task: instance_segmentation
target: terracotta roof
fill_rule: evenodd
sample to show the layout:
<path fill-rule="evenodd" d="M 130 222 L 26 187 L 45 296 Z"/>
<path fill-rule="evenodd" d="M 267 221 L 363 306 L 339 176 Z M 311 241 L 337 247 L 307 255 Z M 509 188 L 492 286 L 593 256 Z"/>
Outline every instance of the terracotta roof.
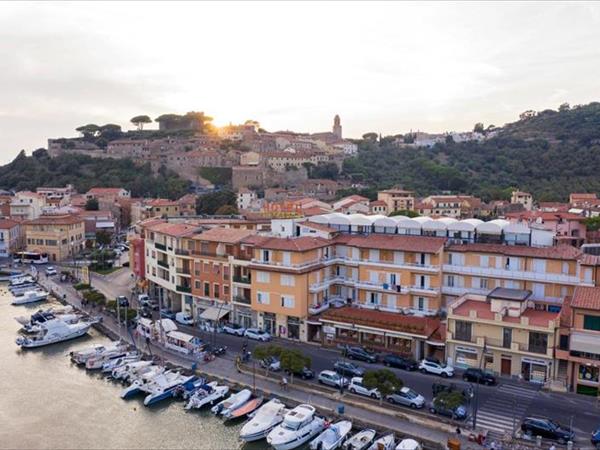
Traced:
<path fill-rule="evenodd" d="M 179 202 L 173 200 L 158 198 L 160 199 L 150 199 L 145 202 L 146 206 L 158 207 L 165 206 L 177 206 Z"/>
<path fill-rule="evenodd" d="M 164 222 L 155 223 L 149 225 L 145 228 L 151 231 L 156 232 L 174 237 L 183 237 L 191 235 L 197 232 L 198 227 L 193 225 L 182 223 L 171 223 L 162 221 Z"/>
<path fill-rule="evenodd" d="M 302 214 L 306 217 L 325 214 L 329 213 L 330 211 L 321 207 L 317 206 L 312 206 L 314 207 L 304 208 L 302 210 Z"/>
<path fill-rule="evenodd" d="M 334 240 L 336 244 L 342 244 L 353 247 L 403 251 L 430 253 L 436 253 L 440 251 L 446 242 L 446 238 L 421 236 L 395 235 L 382 235 L 378 234 L 364 235 L 354 235 L 344 234 L 336 237 Z"/>
<path fill-rule="evenodd" d="M 14 228 L 14 227 L 19 225 L 19 222 L 9 219 L 0 219 L 0 229 L 9 229 Z"/>
<path fill-rule="evenodd" d="M 599 255 L 582 254 L 579 260 L 582 265 L 592 265 L 597 266 L 595 265 L 600 265 L 600 255 Z"/>
<path fill-rule="evenodd" d="M 587 287 L 579 286 L 575 288 L 571 303 L 571 307 L 576 308 L 580 308 L 600 311 L 600 287 Z"/>
<path fill-rule="evenodd" d="M 253 230 L 241 229 L 219 227 L 215 227 L 201 233 L 201 234 L 194 236 L 194 239 L 203 241 L 218 242 L 228 244 L 232 244 L 240 242 L 246 238 L 257 233 Z"/>
<path fill-rule="evenodd" d="M 558 212 L 530 211 L 524 211 L 526 212 L 508 213 L 507 212 L 506 217 L 515 219 L 526 220 L 535 220 L 540 218 L 544 221 L 557 221 L 561 219 L 566 220 L 571 220 L 582 221 L 586 219 L 586 218 L 580 215 L 567 212 Z"/>
<path fill-rule="evenodd" d="M 467 300 L 453 310 L 453 314 L 465 317 L 470 317 L 470 311 L 476 311 L 477 315 L 477 318 L 487 320 L 495 320 L 495 313 L 491 311 L 491 305 L 489 301 Z M 521 317 L 527 317 L 531 326 L 547 327 L 550 321 L 554 320 L 559 317 L 560 312 L 553 312 L 538 310 L 531 308 L 527 308 L 521 315 Z M 502 317 L 502 322 L 513 323 L 520 323 L 520 317 L 514 317 L 506 315 Z"/>
<path fill-rule="evenodd" d="M 371 201 L 369 204 L 369 206 L 385 206 L 387 205 L 385 201 L 381 200 L 377 200 L 375 201 Z"/>
<path fill-rule="evenodd" d="M 118 194 L 122 191 L 126 189 L 122 188 L 109 188 L 95 187 L 90 189 L 87 193 L 88 194 Z"/>
<path fill-rule="evenodd" d="M 258 236 L 252 241 L 255 243 L 256 247 L 268 249 L 288 251 L 295 251 L 302 252 L 316 249 L 328 246 L 333 243 L 331 240 L 315 237 L 306 236 L 294 238 L 283 238 L 273 237 Z"/>
<path fill-rule="evenodd" d="M 68 225 L 75 224 L 83 222 L 83 218 L 77 215 L 43 215 L 38 218 L 31 220 L 25 222 L 26 225 Z"/>
<path fill-rule="evenodd" d="M 429 338 L 440 326 L 440 320 L 436 318 L 421 317 L 354 307 L 346 306 L 341 308 L 328 309 L 319 316 L 321 321 L 349 323 L 374 328 L 420 335 Z"/>
<path fill-rule="evenodd" d="M 447 247 L 447 251 L 460 252 L 495 253 L 511 256 L 517 256 L 565 260 L 577 260 L 581 255 L 581 251 L 574 247 L 567 245 L 562 245 L 551 247 L 539 247 L 517 246 L 498 244 L 491 244 L 476 243 L 472 244 L 452 244 Z"/>

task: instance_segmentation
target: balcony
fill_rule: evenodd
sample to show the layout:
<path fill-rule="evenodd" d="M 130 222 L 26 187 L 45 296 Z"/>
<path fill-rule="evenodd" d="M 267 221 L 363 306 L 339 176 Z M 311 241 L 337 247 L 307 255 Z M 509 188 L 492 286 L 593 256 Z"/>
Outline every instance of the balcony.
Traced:
<path fill-rule="evenodd" d="M 409 289 L 410 293 L 417 294 L 423 294 L 436 295 L 440 293 L 440 289 L 438 288 L 427 286 L 414 285 L 412 286 L 408 286 L 408 291 Z"/>
<path fill-rule="evenodd" d="M 181 249 L 176 248 L 175 250 L 175 254 L 181 256 L 190 256 L 190 252 L 189 250 Z"/>
<path fill-rule="evenodd" d="M 191 293 L 191 287 L 189 286 L 177 285 L 176 288 L 177 291 L 187 293 Z"/>
<path fill-rule="evenodd" d="M 162 251 L 166 251 L 166 245 L 155 242 L 155 248 Z"/>
<path fill-rule="evenodd" d="M 469 293 L 483 295 L 488 295 L 491 289 L 485 289 L 468 287 L 464 287 L 448 286 L 444 285 L 442 288 L 442 292 L 443 294 L 460 296 Z"/>
<path fill-rule="evenodd" d="M 249 305 L 251 304 L 251 299 L 246 297 L 240 296 L 233 296 L 233 302 L 238 303 Z"/>
<path fill-rule="evenodd" d="M 190 276 L 191 274 L 190 269 L 187 267 L 177 267 L 176 269 L 176 273 L 182 275 L 186 275 Z"/>
<path fill-rule="evenodd" d="M 448 273 L 477 276 L 496 278 L 503 278 L 516 280 L 535 281 L 551 283 L 570 284 L 577 285 L 582 284 L 579 277 L 555 273 L 547 273 L 531 272 L 514 269 L 514 270 L 503 268 L 496 268 L 458 265 L 444 264 L 443 267 L 444 272 Z"/>
<path fill-rule="evenodd" d="M 233 281 L 237 283 L 247 284 L 251 284 L 251 279 L 250 275 L 243 277 L 245 276 L 234 275 L 233 277 Z"/>
<path fill-rule="evenodd" d="M 169 265 L 168 262 L 160 260 L 157 260 L 157 264 L 162 267 L 166 269 L 169 269 Z"/>

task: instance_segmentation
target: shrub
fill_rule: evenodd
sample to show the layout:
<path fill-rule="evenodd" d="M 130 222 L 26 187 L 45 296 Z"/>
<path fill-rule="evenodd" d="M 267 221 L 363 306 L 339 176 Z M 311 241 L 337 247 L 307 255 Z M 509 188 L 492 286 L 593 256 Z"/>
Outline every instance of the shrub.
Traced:
<path fill-rule="evenodd" d="M 92 287 L 88 284 L 84 283 L 78 283 L 73 286 L 74 288 L 75 289 L 79 291 L 83 290 L 87 290 L 91 288 Z"/>

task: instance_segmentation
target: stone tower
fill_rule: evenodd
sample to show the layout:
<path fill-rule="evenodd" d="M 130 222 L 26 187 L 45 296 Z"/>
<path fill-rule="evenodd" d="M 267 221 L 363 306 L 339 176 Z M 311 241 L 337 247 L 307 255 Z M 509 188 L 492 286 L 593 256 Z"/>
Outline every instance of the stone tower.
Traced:
<path fill-rule="evenodd" d="M 334 120 L 333 128 L 332 130 L 333 134 L 337 136 L 340 139 L 342 139 L 342 130 L 341 123 L 339 115 L 335 115 Z"/>

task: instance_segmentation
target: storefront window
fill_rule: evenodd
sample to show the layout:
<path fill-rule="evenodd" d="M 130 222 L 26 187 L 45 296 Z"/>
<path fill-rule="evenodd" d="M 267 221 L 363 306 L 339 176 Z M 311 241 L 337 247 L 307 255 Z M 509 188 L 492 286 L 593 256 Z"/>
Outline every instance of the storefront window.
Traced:
<path fill-rule="evenodd" d="M 384 337 L 385 336 L 376 334 L 368 333 L 364 333 L 363 331 L 362 336 L 362 344 L 366 347 L 373 346 L 377 347 L 381 347 L 385 345 Z"/>
<path fill-rule="evenodd" d="M 455 360 L 456 366 L 464 368 L 467 367 L 477 367 L 478 361 L 477 350 L 469 347 L 465 347 L 457 346 L 455 353 Z"/>
<path fill-rule="evenodd" d="M 288 317 L 287 325 L 288 327 L 288 338 L 293 339 L 299 339 L 300 333 L 300 322 L 298 318 L 296 317 Z"/>
<path fill-rule="evenodd" d="M 337 333 L 336 337 L 341 340 L 348 341 L 358 341 L 358 332 L 353 330 L 341 329 L 337 328 L 339 329 L 336 329 Z"/>
<path fill-rule="evenodd" d="M 388 337 L 388 343 L 389 349 L 394 352 L 404 355 L 412 355 L 412 340 L 403 338 L 395 337 Z"/>
<path fill-rule="evenodd" d="M 599 377 L 600 370 L 598 367 L 594 367 L 590 366 L 580 365 L 578 373 L 578 379 L 583 381 L 594 382 L 599 382 Z"/>

